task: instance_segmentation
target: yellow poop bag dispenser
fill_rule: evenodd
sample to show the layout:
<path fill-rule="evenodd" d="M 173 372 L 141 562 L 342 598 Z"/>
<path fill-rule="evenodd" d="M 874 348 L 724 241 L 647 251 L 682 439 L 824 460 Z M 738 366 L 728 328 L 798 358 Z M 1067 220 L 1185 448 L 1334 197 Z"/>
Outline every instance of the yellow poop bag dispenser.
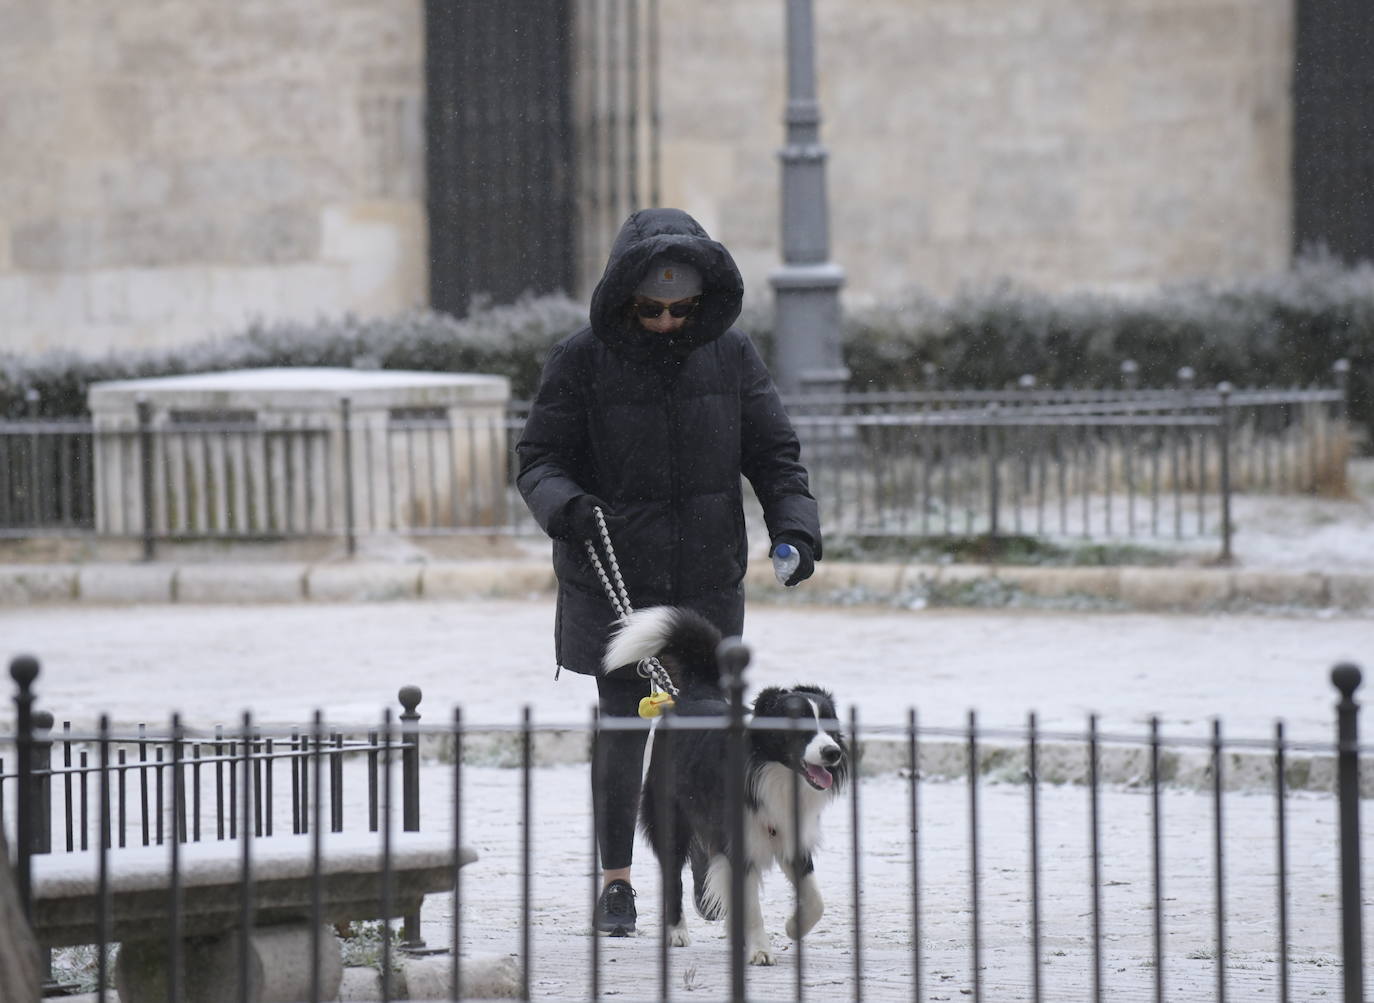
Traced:
<path fill-rule="evenodd" d="M 641 718 L 650 719 L 660 717 L 664 710 L 670 710 L 675 705 L 671 693 L 655 689 L 651 694 L 641 699 L 638 709 L 638 713 Z"/>

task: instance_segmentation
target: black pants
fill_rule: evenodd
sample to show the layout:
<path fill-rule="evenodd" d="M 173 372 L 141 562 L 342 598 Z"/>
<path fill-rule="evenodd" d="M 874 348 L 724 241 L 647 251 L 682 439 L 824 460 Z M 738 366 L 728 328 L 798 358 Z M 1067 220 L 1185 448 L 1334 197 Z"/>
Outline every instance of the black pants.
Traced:
<path fill-rule="evenodd" d="M 638 812 L 647 730 L 604 730 L 599 733 L 596 752 L 592 767 L 592 785 L 597 837 L 604 870 L 631 867 L 636 819 Z M 599 710 L 602 717 L 621 718 L 637 718 L 639 701 L 650 692 L 649 681 L 636 676 L 625 678 L 598 676 Z"/>

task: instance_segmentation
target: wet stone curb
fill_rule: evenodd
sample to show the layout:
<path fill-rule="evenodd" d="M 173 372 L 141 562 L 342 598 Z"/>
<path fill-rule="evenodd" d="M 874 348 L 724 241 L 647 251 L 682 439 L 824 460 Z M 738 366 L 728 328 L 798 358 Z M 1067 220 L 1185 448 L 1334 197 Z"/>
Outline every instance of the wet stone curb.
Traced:
<path fill-rule="evenodd" d="M 824 562 L 803 588 L 785 592 L 775 583 L 765 562 L 755 562 L 745 581 L 753 600 L 816 605 L 881 605 L 901 608 L 954 607 L 1179 612 L 1322 610 L 1360 614 L 1374 612 L 1374 573 L 1259 570 L 1246 568 L 1050 567 L 952 564 L 937 565 Z M 149 564 L 0 565 L 0 606 L 80 602 L 100 604 L 174 603 L 359 602 L 426 599 L 528 598 L 549 595 L 555 585 L 548 562 L 484 560 L 436 562 L 378 562 Z"/>

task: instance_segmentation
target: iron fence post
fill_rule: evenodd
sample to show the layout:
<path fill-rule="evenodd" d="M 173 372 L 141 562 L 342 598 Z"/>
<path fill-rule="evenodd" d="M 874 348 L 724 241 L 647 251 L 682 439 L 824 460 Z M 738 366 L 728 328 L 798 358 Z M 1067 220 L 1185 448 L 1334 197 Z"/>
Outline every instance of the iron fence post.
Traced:
<path fill-rule="evenodd" d="M 49 711 L 35 710 L 31 712 L 32 736 L 32 748 L 31 767 L 35 786 L 31 790 L 32 804 L 35 815 L 31 832 L 33 853 L 49 854 L 52 849 L 52 821 L 51 817 L 52 795 L 52 742 L 50 734 L 55 719 Z"/>
<path fill-rule="evenodd" d="M 401 728 L 402 806 L 402 827 L 404 832 L 418 832 L 420 828 L 420 789 L 419 776 L 420 758 L 418 724 L 421 716 L 417 709 L 422 697 L 421 688 L 408 684 L 399 690 L 398 699 L 403 709 L 399 717 Z M 428 949 L 421 932 L 419 911 L 404 916 L 400 949 L 408 953 L 417 954 L 441 953 L 445 948 Z"/>
<path fill-rule="evenodd" d="M 1363 1003 L 1362 915 L 1360 856 L 1358 713 L 1359 707 L 1354 698 L 1355 691 L 1362 683 L 1362 673 L 1357 665 L 1342 662 L 1332 669 L 1331 680 L 1342 696 L 1337 706 L 1338 758 L 1337 792 L 1339 804 L 1343 981 L 1345 1003 Z"/>
<path fill-rule="evenodd" d="M 1348 390 L 1350 363 L 1348 359 L 1342 358 L 1336 360 L 1332 365 L 1332 372 L 1336 387 L 1339 393 L 1339 399 L 1336 403 L 1335 414 L 1334 416 L 1337 422 L 1344 422 L 1346 417 L 1348 405 Z"/>
<path fill-rule="evenodd" d="M 1333 363 L 1331 369 L 1338 397 L 1330 414 L 1329 424 L 1323 423 L 1330 431 L 1324 438 L 1327 453 L 1323 465 L 1337 484 L 1344 484 L 1346 480 L 1346 467 L 1345 458 L 1348 453 L 1349 436 L 1346 422 L 1348 405 L 1349 359 L 1341 358 Z M 1339 476 L 1335 475 L 1339 467 Z"/>
<path fill-rule="evenodd" d="M 33 424 L 29 439 L 28 459 L 29 463 L 29 487 L 28 498 L 31 524 L 36 527 L 42 523 L 40 457 L 40 439 L 37 423 L 39 417 L 41 396 L 37 389 L 30 387 L 25 392 L 27 416 Z"/>
<path fill-rule="evenodd" d="M 17 656 L 10 664 L 10 674 L 17 687 L 14 702 L 16 706 L 16 748 L 17 770 L 16 831 L 17 856 L 16 881 L 21 904 L 26 918 L 31 920 L 31 859 L 34 844 L 33 733 L 33 684 L 39 673 L 38 661 L 30 656 Z"/>
<path fill-rule="evenodd" d="M 406 685 L 399 690 L 398 699 L 403 709 L 400 717 L 402 732 L 402 803 L 403 831 L 420 831 L 419 780 L 419 747 L 418 724 L 421 714 L 416 710 L 422 698 L 422 692 L 418 686 Z"/>
<path fill-rule="evenodd" d="M 532 958 L 532 934 L 530 922 L 532 897 L 532 781 L 531 774 L 532 756 L 532 708 L 527 704 L 522 707 L 520 735 L 521 780 L 521 813 L 520 870 L 521 882 L 520 963 L 521 983 L 520 999 L 527 1001 L 531 1000 Z"/>
<path fill-rule="evenodd" d="M 52 747 L 51 732 L 54 722 L 53 714 L 45 710 L 30 710 L 32 744 L 31 769 L 32 784 L 29 793 L 33 819 L 30 831 L 32 855 L 52 853 Z M 41 975 L 45 991 L 59 988 L 54 978 L 52 963 L 53 953 L 50 948 L 40 948 Z"/>
<path fill-rule="evenodd" d="M 1231 383 L 1223 381 L 1217 387 L 1220 400 L 1219 425 L 1219 447 L 1221 519 L 1222 547 L 1220 558 L 1221 563 L 1229 565 L 1232 561 L 1231 474 L 1230 469 L 1230 446 L 1231 432 L 1230 397 L 1233 389 Z"/>
<path fill-rule="evenodd" d="M 999 451 L 1000 441 L 996 421 L 999 411 L 999 405 L 995 401 L 988 405 L 988 422 L 987 427 L 988 445 L 989 491 L 989 539 L 996 540 L 999 534 L 999 520 L 1000 490 L 999 477 L 1000 455 Z"/>
<path fill-rule="evenodd" d="M 155 555 L 154 528 L 155 505 L 154 500 L 154 471 L 152 417 L 152 409 L 149 401 L 141 397 L 136 401 L 138 431 L 142 524 L 142 556 L 144 561 L 152 561 Z"/>
<path fill-rule="evenodd" d="M 29 803 L 33 816 L 30 832 L 30 856 L 52 853 L 52 747 L 51 730 L 54 724 L 54 717 L 48 710 L 30 710 L 31 746 Z M 66 993 L 74 988 L 69 985 L 61 985 L 55 981 L 53 966 L 53 949 L 40 946 L 40 960 L 42 985 L 45 995 Z"/>
<path fill-rule="evenodd" d="M 343 501 L 346 543 L 346 552 L 350 558 L 356 555 L 356 541 L 354 499 L 354 475 L 352 459 L 351 416 L 351 399 L 345 395 L 340 401 L 342 452 Z"/>
<path fill-rule="evenodd" d="M 750 649 L 739 637 L 723 639 L 717 649 L 717 659 L 721 669 L 721 677 L 728 693 L 727 764 L 726 803 L 731 806 L 729 822 L 730 905 L 728 911 L 730 950 L 730 998 L 733 1003 L 742 1003 L 745 999 L 745 940 L 744 893 L 745 889 L 744 824 L 744 778 L 746 747 L 744 700 L 744 671 L 751 658 Z"/>

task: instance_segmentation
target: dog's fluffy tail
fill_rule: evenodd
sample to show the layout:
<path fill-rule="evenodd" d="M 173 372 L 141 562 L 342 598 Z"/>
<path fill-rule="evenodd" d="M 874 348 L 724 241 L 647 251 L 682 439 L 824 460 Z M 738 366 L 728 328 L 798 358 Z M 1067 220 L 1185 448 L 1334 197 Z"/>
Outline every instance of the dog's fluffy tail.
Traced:
<path fill-rule="evenodd" d="M 720 632 L 700 614 L 682 607 L 656 606 L 632 612 L 621 620 L 607 647 L 603 660 L 603 672 L 656 656 L 663 660 L 675 677 L 704 681 L 719 680 L 715 651 L 721 640 Z"/>

